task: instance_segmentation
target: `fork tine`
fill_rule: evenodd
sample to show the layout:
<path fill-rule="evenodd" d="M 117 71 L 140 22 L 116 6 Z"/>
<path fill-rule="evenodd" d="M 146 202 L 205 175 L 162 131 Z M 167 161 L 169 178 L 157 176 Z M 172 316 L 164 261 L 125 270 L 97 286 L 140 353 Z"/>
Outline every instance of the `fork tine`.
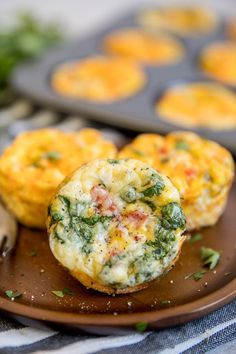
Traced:
<path fill-rule="evenodd" d="M 0 204 L 0 224 L 1 222 L 0 229 L 0 256 L 4 256 L 13 249 L 16 242 L 17 234 L 17 223 L 14 217 L 4 208 L 2 204 Z"/>

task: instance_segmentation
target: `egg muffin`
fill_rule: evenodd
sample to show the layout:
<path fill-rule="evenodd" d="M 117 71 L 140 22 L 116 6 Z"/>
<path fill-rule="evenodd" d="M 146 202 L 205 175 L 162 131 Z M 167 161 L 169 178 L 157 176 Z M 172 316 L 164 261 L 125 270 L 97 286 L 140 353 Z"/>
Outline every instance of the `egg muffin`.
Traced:
<path fill-rule="evenodd" d="M 177 85 L 170 88 L 165 92 L 155 106 L 155 110 L 161 118 L 174 124 L 185 126 L 190 128 L 197 127 L 202 127 L 217 130 L 224 130 L 231 129 L 236 127 L 236 94 L 228 89 L 218 84 L 206 82 L 196 82 L 187 84 Z"/>
<path fill-rule="evenodd" d="M 167 30 L 181 35 L 187 36 L 191 36 L 202 35 L 207 34 L 211 32 L 216 28 L 218 21 L 216 16 L 209 10 L 204 8 L 198 7 L 160 7 L 146 10 L 141 13 L 138 17 L 138 21 L 142 26 L 148 27 Z"/>
<path fill-rule="evenodd" d="M 177 40 L 166 34 L 148 32 L 141 29 L 129 28 L 131 29 L 126 29 L 118 30 L 106 36 L 103 42 L 103 46 L 107 53 L 121 57 L 139 61 L 146 64 L 155 65 L 159 65 L 168 64 L 179 61 L 183 57 L 184 49 L 181 43 Z"/>
<path fill-rule="evenodd" d="M 236 43 L 232 41 L 233 42 L 227 41 L 217 42 L 212 44 L 203 50 L 200 60 L 200 64 L 203 71 L 216 79 L 228 84 L 232 85 L 236 85 Z"/>
<path fill-rule="evenodd" d="M 45 129 L 21 134 L 4 152 L 0 158 L 0 196 L 10 210 L 23 225 L 31 227 L 42 228 L 46 228 L 47 207 L 50 199 L 63 179 L 67 175 L 84 163 L 96 158 L 113 158 L 116 154 L 116 149 L 112 142 L 104 140 L 98 131 L 91 129 L 84 129 L 77 133 L 64 133 L 60 131 L 52 129 Z"/>
<path fill-rule="evenodd" d="M 231 19 L 226 27 L 226 34 L 231 38 L 229 39 L 236 40 L 236 17 L 232 19 Z"/>
<path fill-rule="evenodd" d="M 52 88 L 59 94 L 89 101 L 104 102 L 108 102 L 125 98 L 135 94 L 146 84 L 146 77 L 143 71 L 136 63 L 120 58 L 114 58 L 102 56 L 94 56 L 83 59 L 59 65 L 52 74 L 51 81 Z"/>
<path fill-rule="evenodd" d="M 82 166 L 64 181 L 53 198 L 49 206 L 48 229 L 51 250 L 58 261 L 69 270 L 71 274 L 87 287 L 110 294 L 115 293 L 127 293 L 137 291 L 145 288 L 153 281 L 168 271 L 174 264 L 178 256 L 183 242 L 185 238 L 182 234 L 185 228 L 185 218 L 181 208 L 179 194 L 168 178 L 160 174 L 148 165 L 140 161 L 132 159 L 119 160 L 115 159 L 104 159 L 92 161 Z"/>
<path fill-rule="evenodd" d="M 165 137 L 155 134 L 144 134 L 140 135 L 129 145 L 123 148 L 119 155 L 120 158 L 136 158 L 144 162 L 149 164 L 157 170 L 167 175 L 178 190 L 181 197 L 183 210 L 186 216 L 187 226 L 188 230 L 194 229 L 215 224 L 223 212 L 227 201 L 228 193 L 232 183 L 234 175 L 234 163 L 231 155 L 227 150 L 216 143 L 202 138 L 193 133 L 187 132 L 177 132 L 169 134 Z"/>

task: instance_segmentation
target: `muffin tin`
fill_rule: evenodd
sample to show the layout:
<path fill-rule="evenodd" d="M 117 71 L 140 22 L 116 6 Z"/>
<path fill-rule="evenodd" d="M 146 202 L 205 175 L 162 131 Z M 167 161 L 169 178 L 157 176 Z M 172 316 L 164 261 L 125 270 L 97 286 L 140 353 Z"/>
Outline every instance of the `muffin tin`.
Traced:
<path fill-rule="evenodd" d="M 157 99 L 160 98 L 166 88 L 177 82 L 206 81 L 210 79 L 201 70 L 198 63 L 200 53 L 204 47 L 215 41 L 226 39 L 224 22 L 219 19 L 219 24 L 216 30 L 208 35 L 187 37 L 176 36 L 184 45 L 186 49 L 185 57 L 179 63 L 159 66 L 154 66 L 142 65 L 147 77 L 147 83 L 145 87 L 135 95 L 128 98 L 106 103 L 101 103 L 91 102 L 80 99 L 75 99 L 57 94 L 50 86 L 50 76 L 57 65 L 69 61 L 81 59 L 91 55 L 104 54 L 102 47 L 102 40 L 109 33 L 117 29 L 136 27 L 141 28 L 136 19 L 141 10 L 136 11 L 113 22 L 104 29 L 97 32 L 83 39 L 73 41 L 49 52 L 48 54 L 34 61 L 28 62 L 17 69 L 12 76 L 12 83 L 15 89 L 35 101 L 61 111 L 66 112 L 83 114 L 97 121 L 123 128 L 127 128 L 136 131 L 166 133 L 175 130 L 191 130 L 196 132 L 203 136 L 218 141 L 236 154 L 236 129 L 227 131 L 218 131 L 203 129 L 186 129 L 181 127 L 167 122 L 156 114 L 154 105 Z M 232 91 L 236 89 L 231 87 Z"/>

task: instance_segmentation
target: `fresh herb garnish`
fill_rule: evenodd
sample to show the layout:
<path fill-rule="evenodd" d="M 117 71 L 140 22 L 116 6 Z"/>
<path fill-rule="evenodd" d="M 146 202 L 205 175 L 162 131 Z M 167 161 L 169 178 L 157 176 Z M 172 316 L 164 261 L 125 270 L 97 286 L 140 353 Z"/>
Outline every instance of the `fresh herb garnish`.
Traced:
<path fill-rule="evenodd" d="M 181 206 L 177 203 L 175 201 L 163 206 L 161 213 L 162 217 L 161 222 L 162 226 L 166 229 L 175 230 L 178 228 L 184 228 L 186 223 L 184 214 L 183 213 Z"/>
<path fill-rule="evenodd" d="M 207 271 L 205 270 L 197 272 L 194 273 L 191 273 L 183 278 L 186 280 L 190 278 L 192 278 L 196 281 L 200 280 L 204 276 Z"/>
<path fill-rule="evenodd" d="M 169 300 L 164 300 L 160 301 L 160 304 L 163 305 L 167 305 L 171 304 L 171 301 Z"/>
<path fill-rule="evenodd" d="M 183 150 L 188 151 L 189 149 L 189 145 L 186 141 L 182 140 L 178 140 L 177 142 L 176 140 L 175 148 L 178 150 Z"/>
<path fill-rule="evenodd" d="M 5 293 L 6 296 L 11 299 L 15 299 L 18 298 L 22 296 L 22 293 L 21 293 L 17 291 L 13 292 L 15 291 L 10 290 L 6 290 Z"/>
<path fill-rule="evenodd" d="M 214 250 L 210 248 L 202 247 L 201 250 L 201 258 L 203 262 L 204 265 L 208 267 L 212 270 L 215 268 L 218 263 L 220 258 L 220 254 L 219 252 Z"/>
<path fill-rule="evenodd" d="M 50 23 L 42 23 L 32 15 L 28 13 L 22 13 L 17 16 L 16 22 L 14 20 L 14 25 L 9 28 L 3 29 L 1 27 L 0 36 L 0 106 L 5 104 L 11 101 L 13 95 L 10 89 L 9 80 L 11 74 L 13 70 L 18 64 L 43 52 L 47 48 L 51 47 L 61 40 L 61 31 L 57 25 Z"/>
<path fill-rule="evenodd" d="M 56 290 L 52 291 L 53 294 L 58 297 L 62 298 L 66 295 L 68 295 L 73 296 L 74 294 L 70 289 L 66 288 L 62 289 L 64 290 Z"/>
<path fill-rule="evenodd" d="M 143 332 L 147 329 L 148 323 L 143 321 L 140 322 L 136 324 L 136 329 L 137 331 L 142 333 Z"/>
<path fill-rule="evenodd" d="M 30 257 L 35 257 L 37 255 L 37 251 L 34 249 L 32 250 L 26 254 Z"/>
<path fill-rule="evenodd" d="M 197 233 L 193 235 L 192 235 L 190 239 L 189 238 L 189 243 L 194 243 L 198 241 L 202 240 L 203 237 L 201 233 Z"/>

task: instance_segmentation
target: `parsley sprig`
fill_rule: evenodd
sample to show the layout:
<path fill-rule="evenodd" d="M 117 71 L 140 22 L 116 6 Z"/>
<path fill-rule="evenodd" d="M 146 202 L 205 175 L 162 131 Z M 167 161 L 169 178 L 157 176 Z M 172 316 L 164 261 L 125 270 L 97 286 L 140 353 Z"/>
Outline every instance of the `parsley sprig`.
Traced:
<path fill-rule="evenodd" d="M 211 270 L 213 270 L 215 268 L 218 263 L 220 258 L 220 254 L 219 252 L 214 250 L 210 248 L 202 247 L 201 250 L 201 258 L 203 262 L 204 266 L 206 266 Z"/>

